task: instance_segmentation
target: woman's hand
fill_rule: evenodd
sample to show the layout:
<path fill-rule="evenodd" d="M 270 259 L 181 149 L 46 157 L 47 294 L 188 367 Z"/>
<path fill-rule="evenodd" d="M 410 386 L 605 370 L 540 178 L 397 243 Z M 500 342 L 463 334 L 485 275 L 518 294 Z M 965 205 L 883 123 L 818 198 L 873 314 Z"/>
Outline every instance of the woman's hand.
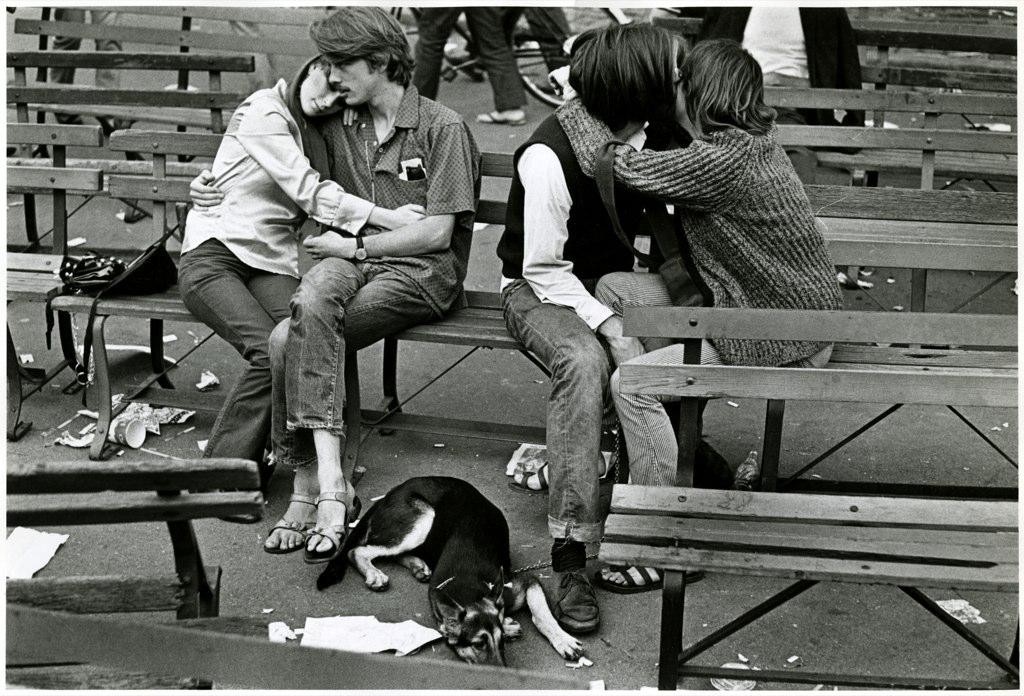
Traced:
<path fill-rule="evenodd" d="M 317 235 L 311 235 L 303 240 L 302 245 L 313 259 L 318 261 L 330 257 L 353 259 L 357 247 L 355 239 L 343 237 L 335 232 L 329 230 Z"/>
<path fill-rule="evenodd" d="M 210 185 L 214 180 L 213 174 L 208 170 L 203 170 L 190 184 L 190 198 L 193 204 L 198 207 L 212 207 L 220 204 L 224 198 L 224 194 L 220 189 Z"/>

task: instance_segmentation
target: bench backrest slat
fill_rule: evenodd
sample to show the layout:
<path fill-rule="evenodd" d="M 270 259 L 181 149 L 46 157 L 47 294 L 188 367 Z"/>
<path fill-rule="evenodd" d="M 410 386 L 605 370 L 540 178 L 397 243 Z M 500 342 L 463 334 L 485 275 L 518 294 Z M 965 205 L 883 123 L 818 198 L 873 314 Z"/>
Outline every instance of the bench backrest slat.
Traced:
<path fill-rule="evenodd" d="M 44 67 L 48 68 L 65 67 L 114 69 L 212 71 L 249 73 L 255 70 L 255 60 L 253 56 L 230 54 L 147 52 L 46 50 L 48 51 L 19 51 L 7 53 L 7 67 Z"/>
<path fill-rule="evenodd" d="M 1017 197 L 1015 193 L 1003 193 L 967 191 L 895 189 L 867 187 L 811 185 L 805 187 L 813 212 L 819 217 L 945 222 L 983 224 L 1017 224 Z"/>
<path fill-rule="evenodd" d="M 100 147 L 103 143 L 103 135 L 100 126 L 45 124 L 21 124 L 7 123 L 7 144 L 40 144 L 91 147 Z"/>
<path fill-rule="evenodd" d="M 211 157 L 215 155 L 223 136 L 210 133 L 181 133 L 131 129 L 129 130 L 115 131 L 111 136 L 108 147 L 115 151 L 131 151 L 154 154 L 186 155 Z"/>
<path fill-rule="evenodd" d="M 222 109 L 233 109 L 244 99 L 245 95 L 221 92 L 200 92 L 169 90 L 122 90 L 64 87 L 10 87 L 7 91 L 7 103 L 45 104 L 50 103 L 92 105 L 126 105 L 133 106 L 142 105 L 179 108 Z"/>
<path fill-rule="evenodd" d="M 7 493 L 69 493 L 113 490 L 117 491 L 198 490 L 235 489 L 258 490 L 260 481 L 256 466 L 246 459 L 185 459 L 102 462 L 84 461 L 65 462 L 61 461 L 25 462 L 13 459 L 7 463 Z M 33 255 L 22 253 L 19 257 Z"/>
<path fill-rule="evenodd" d="M 7 167 L 7 184 L 10 190 L 23 189 L 53 189 L 87 191 L 101 191 L 103 187 L 103 171 L 98 169 L 81 169 L 46 167 Z"/>
<path fill-rule="evenodd" d="M 872 312 L 862 311 L 815 311 L 807 310 L 639 307 L 625 309 L 624 324 L 627 335 L 636 336 L 674 338 L 717 338 L 827 341 L 861 343 L 915 343 L 1015 347 L 1018 341 L 1016 315 Z"/>
<path fill-rule="evenodd" d="M 132 27 L 129 35 L 132 43 L 172 46 L 206 50 L 221 51 L 259 52 L 306 57 L 316 55 L 317 51 L 311 39 L 302 40 L 280 39 L 261 37 L 250 38 L 231 34 L 220 34 L 140 27 Z M 64 22 L 15 19 L 15 33 L 38 34 L 93 39 L 115 38 L 123 41 L 126 35 L 124 27 Z"/>
<path fill-rule="evenodd" d="M 768 105 L 777 107 L 901 112 L 918 113 L 953 113 L 982 114 L 996 116 L 1017 116 L 1017 100 L 1015 96 L 1003 95 L 953 94 L 924 92 L 807 88 L 765 87 L 765 100 Z"/>
<path fill-rule="evenodd" d="M 897 129 L 817 126 L 780 125 L 778 129 L 778 142 L 783 145 L 801 145 L 813 147 L 875 148 L 1016 154 L 1017 134 L 931 129 Z"/>
<path fill-rule="evenodd" d="M 325 8 L 300 7 L 274 8 L 245 6 L 244 18 L 239 16 L 239 10 L 235 8 L 192 5 L 172 7 L 168 6 L 126 6 L 117 8 L 118 14 L 132 14 L 136 15 L 204 19 L 223 21 L 236 21 L 240 19 L 256 24 L 285 25 L 306 27 L 314 20 L 326 16 Z"/>
<path fill-rule="evenodd" d="M 189 181 L 182 179 L 171 179 L 143 178 L 127 176 L 110 176 L 108 180 L 108 190 L 111 196 L 116 198 L 139 199 L 153 201 L 180 202 L 186 202 L 190 201 L 189 190 Z"/>
<path fill-rule="evenodd" d="M 7 252 L 5 256 L 8 273 L 16 271 L 36 272 L 51 275 L 59 269 L 63 257 L 55 254 L 47 254 Z M 7 468 L 8 472 L 17 467 L 17 462 L 8 462 Z"/>
<path fill-rule="evenodd" d="M 729 519 L 807 524 L 831 524 L 959 531 L 979 531 L 1017 533 L 1017 503 L 1008 501 L 945 500 L 937 506 L 934 501 L 925 499 L 834 495 L 796 495 L 784 493 L 752 493 L 740 491 L 624 485 L 615 485 L 611 501 L 611 512 L 623 514 L 652 514 L 713 519 Z"/>

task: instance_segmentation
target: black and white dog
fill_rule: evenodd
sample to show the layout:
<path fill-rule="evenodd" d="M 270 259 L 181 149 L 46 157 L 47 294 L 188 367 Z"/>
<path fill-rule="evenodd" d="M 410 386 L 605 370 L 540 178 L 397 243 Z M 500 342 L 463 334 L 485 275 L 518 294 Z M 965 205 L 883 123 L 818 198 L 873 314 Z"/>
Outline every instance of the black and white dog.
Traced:
<path fill-rule="evenodd" d="M 532 575 L 525 579 L 512 578 L 510 565 L 509 528 L 502 512 L 469 483 L 453 477 L 417 477 L 397 486 L 371 507 L 347 538 L 339 554 L 331 560 L 316 582 L 320 591 L 342 580 L 350 560 L 364 577 L 366 586 L 375 591 L 387 590 L 390 578 L 372 563 L 379 557 L 396 557 L 420 582 L 429 582 L 428 599 L 440 632 L 460 658 L 471 663 L 505 664 L 503 641 L 521 637 L 521 625 L 506 614 L 528 605 L 534 624 L 559 654 L 568 659 L 577 659 L 584 651 L 581 643 L 558 626 L 539 581 Z"/>

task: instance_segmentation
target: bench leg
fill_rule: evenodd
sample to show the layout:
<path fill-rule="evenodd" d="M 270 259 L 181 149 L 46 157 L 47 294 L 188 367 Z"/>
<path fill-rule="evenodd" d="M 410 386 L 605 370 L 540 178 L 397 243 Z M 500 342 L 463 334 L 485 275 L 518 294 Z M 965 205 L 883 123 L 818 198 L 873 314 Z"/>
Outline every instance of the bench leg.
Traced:
<path fill-rule="evenodd" d="M 658 690 L 677 690 L 682 641 L 683 618 L 685 598 L 685 573 L 677 570 L 662 570 L 663 586 L 658 681 Z"/>
<path fill-rule="evenodd" d="M 768 399 L 766 407 L 765 432 L 764 434 L 762 463 L 759 490 L 766 491 L 773 491 L 777 490 L 778 472 L 780 460 L 783 423 L 785 407 L 785 400 Z"/>
<path fill-rule="evenodd" d="M 31 427 L 31 422 L 23 422 L 19 419 L 23 402 L 23 396 L 20 365 L 11 334 L 8 325 L 7 330 L 7 441 L 18 441 Z"/>
<path fill-rule="evenodd" d="M 168 375 L 163 373 L 166 367 L 164 356 L 163 331 L 163 320 L 159 319 L 150 319 L 150 348 L 151 364 L 154 374 L 161 375 L 156 379 L 162 388 L 169 389 L 174 389 L 174 385 L 170 380 Z"/>
<path fill-rule="evenodd" d="M 678 440 L 678 453 L 675 485 L 679 487 L 692 487 L 694 482 L 695 463 L 697 449 L 701 436 L 701 407 L 700 400 L 695 398 L 684 398 L 680 400 L 679 411 Z"/>
<path fill-rule="evenodd" d="M 400 402 L 397 391 L 397 375 L 398 341 L 393 337 L 386 337 L 384 341 L 382 361 L 382 379 L 383 401 L 379 410 L 386 412 L 393 411 L 400 412 Z"/>
<path fill-rule="evenodd" d="M 94 319 L 92 330 L 92 363 L 94 367 L 94 387 L 98 402 L 96 406 L 98 416 L 94 439 L 90 447 L 89 459 L 97 461 L 109 459 L 117 448 L 108 447 L 107 439 L 113 416 L 112 391 L 108 358 L 105 343 L 104 325 L 108 317 L 97 315 Z"/>
<path fill-rule="evenodd" d="M 366 470 L 359 462 L 359 452 L 361 444 L 361 404 L 357 354 L 353 352 L 348 352 L 345 357 L 344 373 L 345 389 L 345 413 L 346 435 L 343 446 L 342 461 L 342 470 L 347 480 L 351 481 L 353 485 L 361 479 Z"/>
<path fill-rule="evenodd" d="M 187 520 L 167 521 L 174 552 L 176 572 L 184 587 L 185 598 L 177 612 L 177 619 L 212 617 L 219 615 L 219 581 L 213 587 L 209 582 L 191 521 Z M 159 495 L 172 497 L 180 495 L 177 491 L 169 493 L 162 493 Z"/>

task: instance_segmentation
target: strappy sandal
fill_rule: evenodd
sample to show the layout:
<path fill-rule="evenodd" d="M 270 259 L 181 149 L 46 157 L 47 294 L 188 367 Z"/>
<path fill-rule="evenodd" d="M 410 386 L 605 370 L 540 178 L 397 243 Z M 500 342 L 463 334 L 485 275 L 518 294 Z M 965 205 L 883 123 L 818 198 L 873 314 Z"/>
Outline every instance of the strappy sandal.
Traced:
<path fill-rule="evenodd" d="M 501 125 L 518 126 L 526 124 L 527 118 L 524 111 L 522 116 L 518 118 L 513 118 L 506 115 L 503 112 L 495 111 L 477 115 L 476 120 L 481 123 L 496 125 Z"/>
<path fill-rule="evenodd" d="M 530 494 L 538 494 L 547 493 L 549 487 L 548 472 L 549 464 L 545 462 L 535 469 L 530 468 L 524 469 L 517 465 L 508 486 L 513 490 Z M 614 474 L 614 466 L 605 461 L 605 468 L 599 477 L 599 481 L 604 481 Z"/>
<path fill-rule="evenodd" d="M 297 551 L 303 547 L 308 540 L 309 535 L 309 531 L 313 525 L 309 523 L 288 520 L 283 517 L 267 533 L 267 539 L 277 530 L 296 532 L 302 534 L 302 542 L 294 547 L 288 548 L 283 548 L 280 544 L 275 547 L 268 547 L 264 541 L 263 549 L 266 553 L 277 555 L 291 553 Z M 311 497 L 293 493 L 290 497 L 290 502 L 296 502 L 306 504 L 315 507 L 315 500 Z"/>
<path fill-rule="evenodd" d="M 618 573 L 624 578 L 625 583 L 617 583 L 605 577 L 599 569 L 594 576 L 594 582 L 603 589 L 617 594 L 631 594 L 660 589 L 663 585 L 663 578 L 657 569 L 650 567 L 634 565 L 607 565 L 607 570 Z M 684 578 L 688 584 L 701 580 L 704 576 L 704 571 L 687 571 Z"/>
<path fill-rule="evenodd" d="M 361 510 L 361 502 L 358 496 L 354 496 L 350 504 L 346 498 L 346 491 L 327 491 L 317 496 L 315 503 L 318 508 L 322 501 L 328 500 L 338 502 L 344 505 L 346 509 L 345 522 L 339 525 L 330 525 L 326 527 L 315 527 L 309 532 L 304 549 L 304 562 L 311 564 L 316 564 L 328 562 L 340 551 L 348 532 L 348 526 L 353 520 L 357 519 Z M 322 552 L 309 550 L 309 542 L 316 536 L 331 542 L 331 548 Z"/>

